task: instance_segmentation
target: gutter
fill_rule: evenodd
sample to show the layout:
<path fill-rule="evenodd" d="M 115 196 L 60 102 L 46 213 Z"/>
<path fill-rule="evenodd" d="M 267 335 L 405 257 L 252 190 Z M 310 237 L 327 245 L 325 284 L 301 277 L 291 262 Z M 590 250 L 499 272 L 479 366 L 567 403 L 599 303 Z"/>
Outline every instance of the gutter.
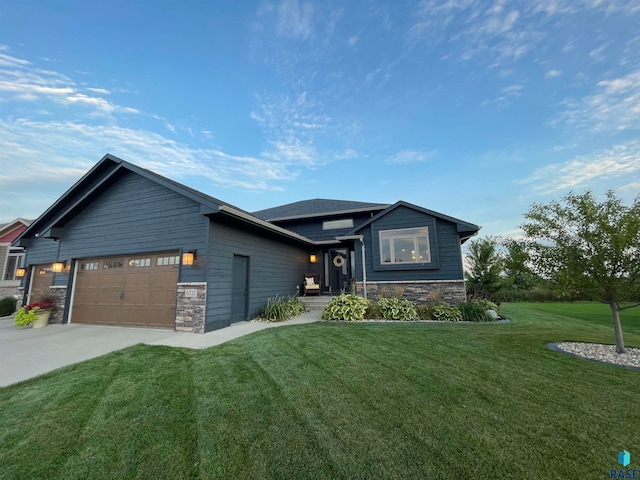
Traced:
<path fill-rule="evenodd" d="M 310 245 L 316 245 L 317 243 L 303 236 L 289 230 L 279 227 L 232 207 L 225 205 L 220 205 L 218 211 L 219 213 L 223 213 L 242 220 L 246 222 L 274 232 L 279 234 Z"/>

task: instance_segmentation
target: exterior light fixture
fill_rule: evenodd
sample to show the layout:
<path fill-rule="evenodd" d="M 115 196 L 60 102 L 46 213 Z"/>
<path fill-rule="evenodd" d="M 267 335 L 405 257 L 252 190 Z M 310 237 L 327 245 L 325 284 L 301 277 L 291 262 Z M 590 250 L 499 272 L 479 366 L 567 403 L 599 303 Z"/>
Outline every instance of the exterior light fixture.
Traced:
<path fill-rule="evenodd" d="M 315 254 L 310 254 L 309 259 L 310 263 L 316 263 L 317 261 L 317 255 Z"/>
<path fill-rule="evenodd" d="M 63 271 L 65 266 L 65 263 L 63 262 L 56 262 L 52 264 L 51 271 L 55 273 L 59 273 Z"/>
<path fill-rule="evenodd" d="M 24 268 L 17 268 L 15 274 L 15 275 L 17 278 L 21 278 L 24 277 L 25 273 L 26 273 L 26 269 Z"/>
<path fill-rule="evenodd" d="M 191 266 L 194 264 L 195 256 L 195 252 L 188 251 L 190 252 L 183 252 L 182 255 L 182 265 Z"/>

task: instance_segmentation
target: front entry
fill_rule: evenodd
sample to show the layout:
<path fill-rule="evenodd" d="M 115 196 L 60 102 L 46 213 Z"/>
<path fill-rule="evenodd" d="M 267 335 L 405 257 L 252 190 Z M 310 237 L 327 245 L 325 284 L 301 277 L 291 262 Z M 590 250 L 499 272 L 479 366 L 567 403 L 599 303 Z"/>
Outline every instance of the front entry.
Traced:
<path fill-rule="evenodd" d="M 329 278 L 329 290 L 332 295 L 338 295 L 349 287 L 348 249 L 333 249 L 329 251 L 329 263 L 328 267 L 330 273 Z"/>
<path fill-rule="evenodd" d="M 242 321 L 248 320 L 247 307 L 248 301 L 249 269 L 249 257 L 238 255 L 234 255 L 233 260 L 232 285 L 231 318 L 231 323 Z"/>

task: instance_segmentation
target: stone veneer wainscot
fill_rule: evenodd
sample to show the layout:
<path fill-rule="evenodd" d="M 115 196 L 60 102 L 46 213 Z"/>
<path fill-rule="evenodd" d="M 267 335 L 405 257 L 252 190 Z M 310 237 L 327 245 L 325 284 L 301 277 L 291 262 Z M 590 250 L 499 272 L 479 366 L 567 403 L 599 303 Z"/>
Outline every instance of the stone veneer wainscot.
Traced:
<path fill-rule="evenodd" d="M 186 331 L 196 333 L 204 333 L 206 308 L 207 286 L 207 282 L 186 282 L 177 284 L 177 298 L 175 328 L 178 331 Z"/>
<path fill-rule="evenodd" d="M 403 289 L 405 298 L 418 304 L 428 304 L 433 298 L 434 294 L 441 293 L 442 303 L 454 306 L 466 300 L 466 292 L 464 280 L 430 280 L 426 281 L 408 281 L 404 282 L 400 281 L 386 282 L 367 282 L 367 298 L 375 301 L 380 298 L 379 293 L 381 289 L 385 289 L 390 292 L 399 287 Z M 363 285 L 361 281 L 356 284 L 356 291 L 358 295 L 363 295 Z"/>

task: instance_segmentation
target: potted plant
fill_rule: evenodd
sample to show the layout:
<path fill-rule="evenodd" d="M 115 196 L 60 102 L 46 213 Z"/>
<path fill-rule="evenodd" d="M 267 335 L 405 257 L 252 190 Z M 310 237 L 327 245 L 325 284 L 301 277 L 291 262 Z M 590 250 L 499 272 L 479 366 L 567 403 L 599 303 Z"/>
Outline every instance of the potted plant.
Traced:
<path fill-rule="evenodd" d="M 51 313 L 55 306 L 51 298 L 42 298 L 41 300 L 24 306 L 15 313 L 15 322 L 17 326 L 26 326 L 31 324 L 33 328 L 37 328 L 46 327 Z"/>

